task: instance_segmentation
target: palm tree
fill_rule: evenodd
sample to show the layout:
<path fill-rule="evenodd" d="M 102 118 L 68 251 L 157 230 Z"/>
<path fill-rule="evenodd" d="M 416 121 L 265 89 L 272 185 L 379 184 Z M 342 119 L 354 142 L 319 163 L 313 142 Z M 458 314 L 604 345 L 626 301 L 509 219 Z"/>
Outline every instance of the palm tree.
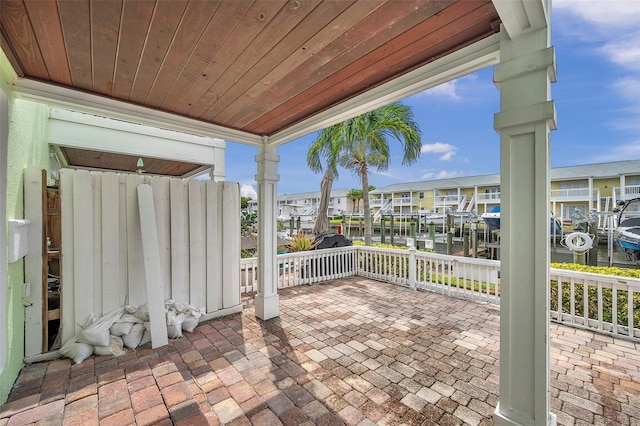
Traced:
<path fill-rule="evenodd" d="M 361 189 L 351 189 L 346 193 L 347 198 L 353 201 L 353 207 L 352 211 L 354 212 L 358 212 L 359 210 L 359 201 L 363 198 L 363 194 Z M 357 203 L 357 208 L 356 205 L 356 201 Z"/>
<path fill-rule="evenodd" d="M 369 169 L 373 167 L 378 171 L 384 171 L 388 169 L 390 154 L 388 137 L 395 139 L 403 145 L 403 165 L 413 164 L 419 157 L 421 150 L 420 131 L 417 124 L 414 120 L 411 108 L 403 104 L 396 102 L 329 127 L 321 131 L 317 139 L 311 144 L 307 158 L 308 166 L 315 172 L 322 172 L 323 168 L 322 163 L 323 158 L 328 167 L 338 176 L 337 165 L 349 169 L 360 176 L 362 185 L 362 198 L 364 202 L 365 236 L 365 244 L 371 245 L 372 225 L 369 201 L 369 188 L 368 177 Z"/>

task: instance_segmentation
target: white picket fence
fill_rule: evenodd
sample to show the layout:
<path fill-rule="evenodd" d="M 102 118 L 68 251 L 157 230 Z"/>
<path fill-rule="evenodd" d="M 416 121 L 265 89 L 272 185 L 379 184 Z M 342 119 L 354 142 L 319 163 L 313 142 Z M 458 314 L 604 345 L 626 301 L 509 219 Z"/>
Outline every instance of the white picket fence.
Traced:
<path fill-rule="evenodd" d="M 91 314 L 102 315 L 126 304 L 141 305 L 147 303 L 147 287 L 142 246 L 141 221 L 137 188 L 143 183 L 152 187 L 159 250 L 162 285 L 158 285 L 164 300 L 171 299 L 205 309 L 205 319 L 242 310 L 238 283 L 240 278 L 240 196 L 238 183 L 204 181 L 132 174 L 63 169 L 60 174 L 60 188 L 62 229 L 62 253 L 61 257 L 62 293 L 61 319 L 63 343 L 79 331 Z M 42 325 L 42 313 L 34 312 L 26 326 L 26 340 L 34 342 L 27 345 L 27 356 L 39 353 Z M 43 183 L 36 179 L 40 172 L 28 169 L 25 173 L 25 183 L 36 200 Z M 31 282 L 33 299 L 41 297 L 42 280 Z M 38 265 L 42 265 L 42 255 L 35 250 L 30 254 Z M 26 205 L 26 209 L 42 211 L 42 205 Z"/>
<path fill-rule="evenodd" d="M 325 281 L 355 275 L 412 288 L 436 292 L 450 296 L 499 304 L 500 286 L 499 261 L 451 256 L 412 250 L 354 246 L 344 248 L 277 255 L 279 270 L 278 288 Z M 557 269 L 551 269 L 551 320 L 568 325 L 587 328 L 605 333 L 640 341 L 640 321 L 633 319 L 640 316 L 640 280 Z M 241 259 L 241 292 L 257 291 L 256 258 Z M 591 298 L 581 297 L 585 292 L 592 294 Z M 594 299 L 598 302 L 593 306 L 588 302 Z"/>
<path fill-rule="evenodd" d="M 551 269 L 550 277 L 551 281 L 551 319 L 562 323 L 624 337 L 640 340 L 640 321 L 635 317 L 640 317 L 640 279 L 613 276 L 556 269 Z M 568 309 L 563 308 L 568 305 Z"/>

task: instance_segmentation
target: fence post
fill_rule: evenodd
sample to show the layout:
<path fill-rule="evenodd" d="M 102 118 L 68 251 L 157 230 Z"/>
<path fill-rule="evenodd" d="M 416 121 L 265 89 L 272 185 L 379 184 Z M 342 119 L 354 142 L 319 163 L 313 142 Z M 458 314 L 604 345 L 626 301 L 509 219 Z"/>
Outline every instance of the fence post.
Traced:
<path fill-rule="evenodd" d="M 417 271 L 416 258 L 416 249 L 414 245 L 409 248 L 409 286 L 414 290 L 416 290 L 416 275 Z"/>

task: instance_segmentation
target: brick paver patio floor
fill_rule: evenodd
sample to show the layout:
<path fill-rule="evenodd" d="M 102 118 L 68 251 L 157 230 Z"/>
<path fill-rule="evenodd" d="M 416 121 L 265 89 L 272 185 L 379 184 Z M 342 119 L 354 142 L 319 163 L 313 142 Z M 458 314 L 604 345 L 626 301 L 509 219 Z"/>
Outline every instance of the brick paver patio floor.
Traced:
<path fill-rule="evenodd" d="M 280 291 L 281 317 L 265 322 L 255 320 L 252 296 L 246 296 L 244 313 L 200 324 L 196 330 L 158 350 L 143 348 L 120 357 L 95 357 L 75 366 L 67 359 L 28 365 L 22 371 L 6 404 L 0 408 L 0 426 L 30 424 L 99 425 L 197 425 L 208 424 L 259 425 L 289 425 L 454 424 L 489 425 L 498 399 L 499 310 L 497 306 L 447 297 L 356 277 Z M 640 344 L 552 324 L 551 375 L 552 410 L 562 425 L 599 424 L 640 425 Z"/>

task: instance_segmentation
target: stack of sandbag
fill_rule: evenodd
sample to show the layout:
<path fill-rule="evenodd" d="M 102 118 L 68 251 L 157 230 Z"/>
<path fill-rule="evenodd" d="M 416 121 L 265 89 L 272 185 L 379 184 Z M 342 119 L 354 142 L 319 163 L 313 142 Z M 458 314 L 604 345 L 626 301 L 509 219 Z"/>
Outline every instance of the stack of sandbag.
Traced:
<path fill-rule="evenodd" d="M 165 308 L 167 319 L 167 325 L 168 337 L 172 339 L 178 338 L 182 336 L 182 331 L 192 332 L 198 324 L 203 312 L 202 310 L 190 305 L 180 303 L 172 300 L 165 301 Z"/>
<path fill-rule="evenodd" d="M 125 348 L 135 349 L 139 346 L 151 342 L 150 323 L 148 305 L 142 306 L 128 305 L 123 308 L 117 309 L 101 317 L 92 314 L 82 332 L 67 341 L 59 351 L 60 354 L 73 360 L 77 365 L 93 354 L 98 355 L 121 355 L 125 353 Z M 196 328 L 203 313 L 203 310 L 190 305 L 168 300 L 165 305 L 167 332 L 169 338 L 176 339 L 182 336 L 182 331 L 191 332 Z"/>
<path fill-rule="evenodd" d="M 97 317 L 94 313 L 90 316 L 82 332 L 70 339 L 60 348 L 59 353 L 64 356 L 73 360 L 77 365 L 94 353 L 98 355 L 119 355 L 124 354 L 122 340 L 116 336 L 111 336 L 110 331 L 111 326 L 123 316 L 124 308 L 119 308 L 101 317 Z"/>

